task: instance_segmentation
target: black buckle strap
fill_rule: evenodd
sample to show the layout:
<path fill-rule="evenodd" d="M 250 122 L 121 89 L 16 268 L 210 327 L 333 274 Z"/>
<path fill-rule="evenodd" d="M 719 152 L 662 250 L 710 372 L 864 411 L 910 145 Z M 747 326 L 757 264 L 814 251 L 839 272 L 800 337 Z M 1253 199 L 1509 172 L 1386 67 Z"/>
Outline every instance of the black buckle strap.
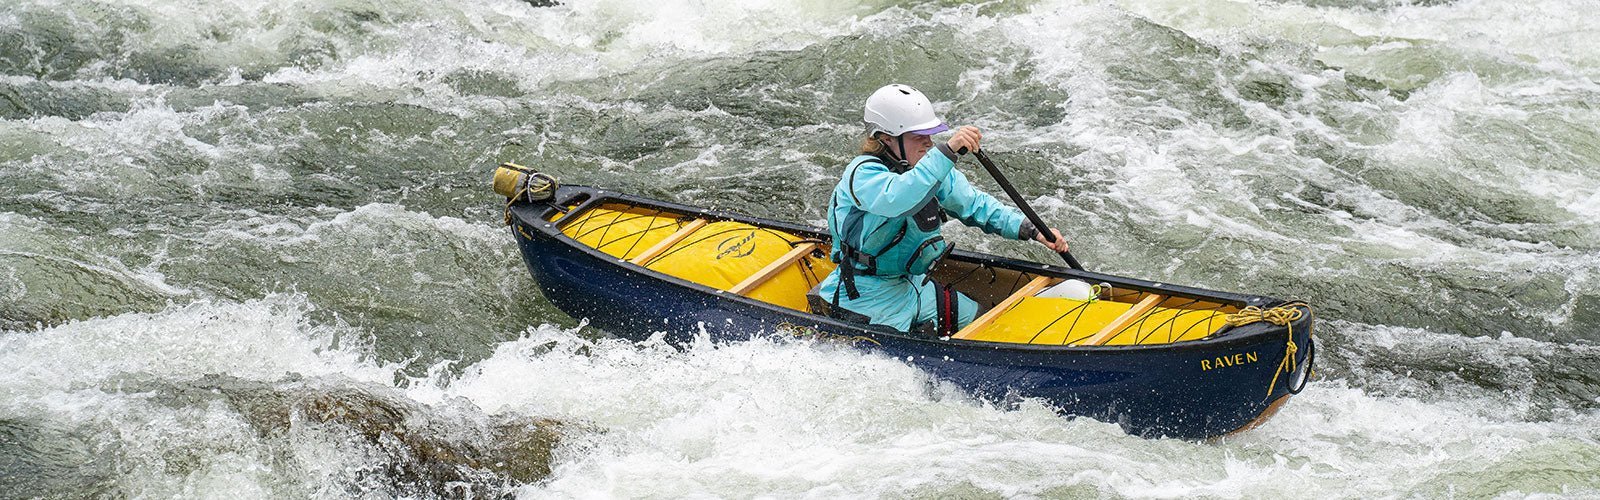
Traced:
<path fill-rule="evenodd" d="M 862 252 L 849 245 L 845 245 L 840 248 L 842 257 L 840 276 L 840 286 L 851 301 L 859 298 L 860 294 L 855 282 L 855 277 L 858 272 L 874 275 L 877 271 L 876 256 Z M 839 292 L 837 288 L 834 299 L 835 305 L 839 303 Z M 863 270 L 855 269 L 858 262 L 867 268 Z"/>
<path fill-rule="evenodd" d="M 857 250 L 853 247 L 846 247 L 844 250 L 846 261 L 851 264 L 858 263 L 862 264 L 866 268 L 859 271 L 871 275 L 876 274 L 877 270 L 877 265 L 876 256 Z"/>
<path fill-rule="evenodd" d="M 855 300 L 860 298 L 860 294 L 855 283 L 855 271 L 854 267 L 851 263 L 846 262 L 841 272 L 840 281 L 841 286 L 837 287 L 834 296 L 834 304 L 839 306 L 839 290 L 843 289 L 847 297 L 851 300 Z"/>

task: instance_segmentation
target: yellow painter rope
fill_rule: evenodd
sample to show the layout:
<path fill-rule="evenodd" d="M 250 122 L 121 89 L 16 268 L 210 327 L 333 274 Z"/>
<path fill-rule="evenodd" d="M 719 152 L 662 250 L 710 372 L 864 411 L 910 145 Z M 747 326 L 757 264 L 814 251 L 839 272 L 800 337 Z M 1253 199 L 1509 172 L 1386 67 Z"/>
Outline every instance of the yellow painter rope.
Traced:
<path fill-rule="evenodd" d="M 1294 340 L 1293 323 L 1303 317 L 1310 307 L 1303 302 L 1292 302 L 1269 309 L 1263 309 L 1257 306 L 1249 306 L 1236 313 L 1227 315 L 1225 319 L 1227 326 L 1236 327 L 1263 321 L 1286 327 L 1288 334 L 1284 359 L 1280 364 L 1267 390 L 1267 397 L 1271 396 L 1276 383 L 1280 375 L 1284 373 L 1293 373 L 1297 367 L 1295 358 L 1298 348 Z"/>

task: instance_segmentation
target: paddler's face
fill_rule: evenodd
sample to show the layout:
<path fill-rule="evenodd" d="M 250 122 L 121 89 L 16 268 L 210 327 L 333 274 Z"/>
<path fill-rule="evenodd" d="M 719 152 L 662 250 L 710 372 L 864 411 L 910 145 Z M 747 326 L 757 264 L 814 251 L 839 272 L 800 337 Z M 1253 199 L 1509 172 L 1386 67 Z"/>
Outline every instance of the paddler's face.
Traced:
<path fill-rule="evenodd" d="M 934 143 L 931 136 L 907 133 L 904 137 L 905 150 L 902 155 L 909 163 L 914 165 L 919 162 L 928 151 L 933 147 Z M 899 141 L 891 140 L 887 142 L 893 147 L 897 147 Z"/>

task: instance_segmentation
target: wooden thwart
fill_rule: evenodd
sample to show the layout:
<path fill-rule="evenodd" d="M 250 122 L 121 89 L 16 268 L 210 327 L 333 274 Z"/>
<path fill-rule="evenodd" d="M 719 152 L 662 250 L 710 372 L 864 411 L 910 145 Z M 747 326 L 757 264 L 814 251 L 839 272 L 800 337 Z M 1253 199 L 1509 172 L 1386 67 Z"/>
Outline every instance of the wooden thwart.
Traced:
<path fill-rule="evenodd" d="M 709 223 L 704 219 L 697 219 L 679 228 L 680 229 L 633 258 L 629 262 L 636 265 L 645 266 L 652 260 Z"/>
<path fill-rule="evenodd" d="M 1054 280 L 1045 276 L 1037 276 L 1021 288 L 958 332 L 952 338 L 961 339 L 968 339 L 987 326 L 1012 307 L 1023 299 L 1035 295 L 1052 284 Z"/>
<path fill-rule="evenodd" d="M 729 289 L 730 292 L 743 295 L 776 276 L 783 271 L 818 248 L 818 243 L 810 242 L 794 248 L 784 255 Z"/>
<path fill-rule="evenodd" d="M 1087 345 L 1092 346 L 1105 344 L 1133 322 L 1143 316 L 1166 298 L 1164 295 L 1150 294 L 1092 336 L 1074 345 Z"/>

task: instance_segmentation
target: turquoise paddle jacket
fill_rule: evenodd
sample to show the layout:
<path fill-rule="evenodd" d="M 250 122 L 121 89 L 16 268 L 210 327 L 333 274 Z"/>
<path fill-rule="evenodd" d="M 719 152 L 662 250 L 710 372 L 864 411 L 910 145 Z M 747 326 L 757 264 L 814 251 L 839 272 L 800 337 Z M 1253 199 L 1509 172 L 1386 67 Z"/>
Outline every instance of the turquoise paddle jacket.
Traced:
<path fill-rule="evenodd" d="M 938 228 L 949 216 L 989 233 L 1013 239 L 1031 239 L 1035 231 L 1019 211 L 1001 204 L 997 199 L 974 188 L 962 172 L 954 168 L 954 156 L 943 143 L 906 171 L 898 171 L 881 158 L 868 155 L 858 156 L 849 164 L 831 196 L 828 223 L 834 242 L 831 259 L 841 265 L 821 282 L 819 295 L 833 305 L 870 318 L 871 322 L 904 331 L 933 322 L 944 323 L 936 306 L 937 286 L 924 278 L 924 274 L 950 250 Z M 962 325 L 971 321 L 976 312 L 976 303 L 961 295 L 953 316 Z"/>

